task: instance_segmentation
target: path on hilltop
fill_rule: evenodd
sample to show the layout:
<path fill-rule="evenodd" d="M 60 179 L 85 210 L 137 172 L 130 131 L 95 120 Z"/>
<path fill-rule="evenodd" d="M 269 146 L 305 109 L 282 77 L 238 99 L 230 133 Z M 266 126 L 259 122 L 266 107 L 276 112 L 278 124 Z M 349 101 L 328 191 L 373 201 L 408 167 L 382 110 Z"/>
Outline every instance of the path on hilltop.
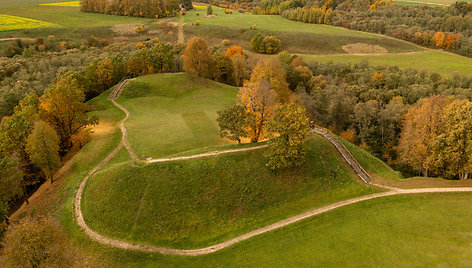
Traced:
<path fill-rule="evenodd" d="M 175 249 L 163 247 L 159 247 L 135 242 L 129 242 L 113 238 L 107 237 L 96 232 L 89 227 L 84 220 L 81 208 L 81 199 L 88 180 L 94 173 L 103 167 L 118 153 L 121 148 L 125 147 L 134 161 L 138 160 L 127 139 L 127 131 L 124 124 L 130 116 L 129 111 L 114 100 L 120 93 L 123 87 L 130 79 L 125 79 L 119 83 L 110 95 L 110 99 L 114 105 L 125 113 L 125 117 L 120 121 L 120 128 L 122 132 L 122 137 L 121 141 L 113 151 L 91 170 L 87 174 L 82 180 L 76 192 L 74 202 L 74 217 L 76 222 L 88 237 L 101 244 L 123 249 L 128 250 L 135 250 L 145 252 L 156 252 L 168 255 L 195 256 L 210 254 L 231 246 L 237 243 L 251 238 L 289 225 L 300 221 L 341 207 L 368 200 L 382 197 L 406 194 L 435 193 L 466 192 L 472 192 L 472 187 L 436 188 L 400 189 L 371 183 L 369 175 L 338 139 L 328 132 L 322 129 L 315 128 L 311 130 L 327 139 L 340 152 L 342 156 L 354 170 L 359 177 L 366 183 L 386 189 L 387 191 L 354 198 L 338 202 L 308 211 L 249 232 L 226 241 L 202 248 L 194 249 Z M 266 147 L 267 145 L 262 146 L 213 152 L 190 156 L 148 160 L 149 163 L 175 161 L 183 160 L 193 158 L 208 157 L 228 153 L 254 150 Z"/>

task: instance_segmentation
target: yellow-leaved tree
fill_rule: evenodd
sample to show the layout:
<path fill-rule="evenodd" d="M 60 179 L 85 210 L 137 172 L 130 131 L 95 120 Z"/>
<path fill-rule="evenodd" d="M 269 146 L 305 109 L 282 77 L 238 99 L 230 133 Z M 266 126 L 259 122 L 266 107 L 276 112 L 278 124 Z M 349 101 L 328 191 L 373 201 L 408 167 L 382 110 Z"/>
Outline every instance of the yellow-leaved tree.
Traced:
<path fill-rule="evenodd" d="M 403 127 L 398 147 L 399 158 L 401 162 L 413 168 L 416 172 L 423 173 L 424 176 L 428 176 L 429 172 L 435 165 L 433 155 L 433 143 L 437 136 L 443 133 L 445 127 L 443 114 L 445 109 L 451 102 L 452 98 L 438 95 L 434 95 L 428 98 L 422 99 L 414 106 L 409 109 L 404 118 Z"/>
<path fill-rule="evenodd" d="M 245 107 L 248 118 L 247 130 L 248 136 L 252 142 L 257 142 L 265 135 L 266 131 L 265 126 L 273 111 L 277 105 L 290 102 L 292 98 L 286 79 L 285 71 L 279 61 L 263 59 L 259 61 L 256 65 L 250 78 L 238 92 L 238 101 L 240 105 Z"/>

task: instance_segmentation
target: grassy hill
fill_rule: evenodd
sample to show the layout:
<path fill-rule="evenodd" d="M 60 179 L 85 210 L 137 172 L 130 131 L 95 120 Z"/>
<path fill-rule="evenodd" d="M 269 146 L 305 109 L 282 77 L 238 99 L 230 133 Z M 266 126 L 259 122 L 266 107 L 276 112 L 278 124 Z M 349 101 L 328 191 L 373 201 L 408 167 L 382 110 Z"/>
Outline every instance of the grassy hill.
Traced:
<path fill-rule="evenodd" d="M 205 79 L 192 77 L 185 73 L 172 74 L 168 73 L 139 77 L 129 83 L 117 100 L 130 111 L 131 116 L 125 125 L 129 132 L 129 140 L 138 157 L 142 156 L 155 158 L 178 153 L 204 147 L 231 143 L 229 140 L 225 140 L 220 137 L 218 125 L 216 121 L 218 110 L 222 110 L 235 104 L 236 100 L 237 88 L 218 83 Z"/>
<path fill-rule="evenodd" d="M 129 159 L 124 149 L 117 155 L 107 169 L 101 170 L 91 178 L 83 197 L 83 211 L 86 222 L 99 233 L 127 240 L 176 247 L 200 247 L 224 240 L 315 207 L 356 196 L 372 193 L 372 189 L 358 183 L 354 175 L 331 144 L 319 136 L 312 136 L 306 144 L 306 162 L 299 168 L 278 173 L 271 172 L 265 165 L 264 149 L 248 152 L 176 162 L 149 164 L 127 162 L 118 164 Z M 185 74 L 160 74 L 140 77 L 127 85 L 118 100 L 132 113 L 127 127 L 131 144 L 138 152 L 155 158 L 180 152 L 193 153 L 208 150 L 207 146 L 215 145 L 224 142 L 219 138 L 215 112 L 234 103 L 237 89 L 204 79 L 195 79 Z M 102 96 L 96 104 L 100 105 L 104 100 Z"/>
<path fill-rule="evenodd" d="M 77 226 L 73 219 L 72 204 L 74 193 L 83 176 L 118 144 L 121 136 L 117 124 L 124 116 L 107 98 L 109 91 L 90 101 L 97 109 L 92 113 L 100 117 L 100 124 L 94 128 L 94 137 L 71 161 L 70 169 L 55 184 L 45 185 L 44 194 L 32 200 L 29 206 L 30 213 L 45 213 L 49 211 L 59 218 L 74 245 L 96 260 L 98 265 L 108 267 L 144 267 L 177 266 L 181 267 L 248 266 L 252 267 L 269 266 L 404 266 L 410 264 L 469 266 L 471 262 L 469 245 L 472 241 L 468 222 L 463 220 L 471 217 L 471 194 L 446 194 L 399 196 L 372 200 L 341 208 L 248 240 L 211 255 L 196 257 L 167 256 L 115 249 L 92 242 Z M 300 169 L 290 173 L 272 174 L 263 166 L 263 150 L 189 161 L 136 166 L 130 162 L 126 151 L 121 151 L 107 168 L 92 177 L 85 193 L 83 202 L 85 218 L 92 228 L 103 234 L 130 240 L 185 248 L 211 244 L 308 209 L 373 191 L 353 179 L 352 173 L 332 146 L 319 136 L 312 136 L 306 146 L 308 150 L 307 161 Z M 386 176 L 392 171 L 379 160 L 350 144 L 346 144 L 365 166 Z M 121 101 L 129 98 L 123 95 Z"/>

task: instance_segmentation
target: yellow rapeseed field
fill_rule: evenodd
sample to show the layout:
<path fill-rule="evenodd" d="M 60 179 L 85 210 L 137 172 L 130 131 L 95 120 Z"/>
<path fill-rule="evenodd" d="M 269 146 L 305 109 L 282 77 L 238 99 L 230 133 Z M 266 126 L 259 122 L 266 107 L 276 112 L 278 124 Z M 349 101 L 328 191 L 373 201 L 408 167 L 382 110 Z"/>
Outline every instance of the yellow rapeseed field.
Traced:
<path fill-rule="evenodd" d="M 53 3 L 39 4 L 42 5 L 56 6 L 73 7 L 79 7 L 80 5 L 80 1 L 71 1 L 67 2 L 61 2 Z"/>
<path fill-rule="evenodd" d="M 22 17 L 0 14 L 0 31 L 4 31 L 21 29 L 36 28 L 53 26 L 55 24 L 47 22 L 23 17 Z"/>

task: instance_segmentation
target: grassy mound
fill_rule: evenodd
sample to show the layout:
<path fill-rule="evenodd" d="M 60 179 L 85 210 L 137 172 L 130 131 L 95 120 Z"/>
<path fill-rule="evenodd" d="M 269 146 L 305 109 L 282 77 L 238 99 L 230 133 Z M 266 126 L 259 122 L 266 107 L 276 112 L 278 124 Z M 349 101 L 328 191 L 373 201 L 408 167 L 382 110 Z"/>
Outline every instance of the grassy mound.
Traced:
<path fill-rule="evenodd" d="M 216 112 L 234 104 L 236 99 L 237 88 L 218 83 L 205 79 L 192 77 L 184 73 L 160 74 L 139 77 L 132 81 L 124 89 L 118 101 L 129 110 L 131 116 L 125 125 L 129 133 L 129 140 L 138 157 L 142 156 L 155 158 L 178 153 L 204 147 L 225 144 L 230 141 L 221 139 L 216 120 L 217 116 Z"/>
<path fill-rule="evenodd" d="M 356 182 L 334 148 L 320 136 L 312 136 L 306 145 L 308 151 L 306 161 L 300 168 L 275 174 L 265 167 L 264 149 L 249 152 L 177 162 L 161 163 L 136 167 L 129 163 L 117 166 L 101 171 L 92 177 L 84 195 L 83 211 L 85 219 L 91 228 L 103 234 L 127 240 L 184 248 L 206 246 L 213 244 L 317 206 L 373 192 L 374 191 Z"/>

